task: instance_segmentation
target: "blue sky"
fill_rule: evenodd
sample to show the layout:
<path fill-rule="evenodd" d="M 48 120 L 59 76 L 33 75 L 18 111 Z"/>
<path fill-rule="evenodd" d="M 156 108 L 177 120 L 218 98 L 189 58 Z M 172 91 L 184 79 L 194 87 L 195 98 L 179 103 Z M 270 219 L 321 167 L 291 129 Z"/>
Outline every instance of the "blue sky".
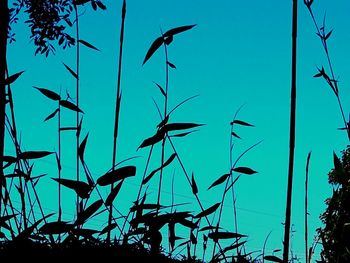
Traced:
<path fill-rule="evenodd" d="M 288 161 L 291 52 L 291 1 L 240 1 L 222 0 L 130 1 L 127 5 L 123 74 L 122 78 L 123 100 L 121 115 L 118 161 L 133 156 L 142 156 L 130 162 L 138 167 L 137 176 L 127 181 L 116 201 L 121 211 L 126 211 L 136 194 L 148 153 L 148 149 L 135 150 L 144 139 L 154 134 L 159 117 L 152 98 L 161 103 L 162 97 L 152 81 L 164 85 L 164 52 L 158 52 L 142 67 L 142 61 L 152 41 L 159 36 L 160 31 L 183 25 L 198 24 L 192 30 L 176 36 L 169 48 L 169 60 L 178 67 L 170 72 L 169 99 L 170 107 L 193 95 L 200 95 L 175 111 L 172 121 L 204 123 L 200 131 L 176 140 L 175 144 L 188 172 L 196 175 L 200 191 L 199 195 L 206 207 L 219 201 L 222 188 L 206 190 L 213 181 L 228 171 L 229 155 L 230 122 L 238 108 L 244 104 L 237 118 L 255 124 L 255 128 L 239 127 L 236 131 L 243 139 L 235 141 L 235 157 L 257 141 L 264 141 L 239 162 L 239 166 L 248 166 L 259 172 L 251 176 L 242 176 L 236 185 L 239 232 L 248 235 L 247 251 L 261 250 L 266 235 L 272 231 L 267 247 L 270 251 L 282 247 Z M 307 153 L 311 150 L 309 203 L 310 241 L 320 225 L 319 214 L 325 210 L 324 201 L 332 192 L 327 182 L 327 174 L 332 167 L 332 152 L 340 153 L 348 144 L 345 133 L 336 130 L 343 124 L 334 95 L 322 80 L 312 78 L 318 66 L 326 65 L 325 55 L 306 7 L 299 1 L 297 122 L 295 176 L 293 198 L 293 223 L 296 231 L 292 241 L 294 252 L 303 259 L 303 223 L 305 166 Z M 111 163 L 115 95 L 118 57 L 121 1 L 105 1 L 107 11 L 93 12 L 90 6 L 80 7 L 80 37 L 98 47 L 101 53 L 81 47 L 81 107 L 84 111 L 83 137 L 89 131 L 89 140 L 86 152 L 86 159 L 96 179 L 110 169 Z M 27 150 L 57 150 L 56 121 L 43 123 L 43 119 L 56 108 L 35 90 L 32 86 L 46 87 L 57 92 L 61 89 L 75 96 L 75 81 L 63 66 L 63 62 L 75 68 L 75 49 L 60 51 L 51 57 L 34 56 L 34 48 L 29 38 L 29 31 L 22 19 L 14 28 L 17 41 L 9 46 L 8 57 L 10 73 L 26 70 L 13 87 L 17 121 L 23 147 Z M 340 95 L 347 115 L 349 108 L 349 38 L 348 1 L 342 0 L 336 2 L 319 0 L 312 5 L 317 20 L 320 24 L 326 11 L 328 30 L 335 28 L 328 44 L 336 73 L 340 83 Z M 174 164 L 166 170 L 163 198 L 165 203 L 170 202 L 171 178 L 175 172 L 175 202 L 193 202 L 186 209 L 199 211 L 179 165 Z M 52 194 L 57 186 L 49 177 L 56 177 L 54 156 L 36 163 L 37 172 L 45 171 L 50 175 L 41 180 L 38 187 L 45 197 L 43 203 L 49 209 L 55 209 L 56 195 Z M 65 142 L 62 149 L 63 177 L 74 178 L 74 134 L 67 132 L 62 136 Z M 74 213 L 72 193 L 68 190 L 63 192 L 65 200 L 64 211 L 67 220 L 71 220 Z M 222 222 L 229 230 L 233 229 L 229 197 Z M 64 112 L 64 124 L 74 125 L 75 114 Z M 151 170 L 159 165 L 160 157 L 151 161 Z M 150 186 L 150 193 L 156 194 L 156 179 Z M 159 156 L 160 151 L 156 149 L 153 156 Z M 95 221 L 96 228 L 104 222 Z M 7 152 L 13 151 L 9 145 Z"/>

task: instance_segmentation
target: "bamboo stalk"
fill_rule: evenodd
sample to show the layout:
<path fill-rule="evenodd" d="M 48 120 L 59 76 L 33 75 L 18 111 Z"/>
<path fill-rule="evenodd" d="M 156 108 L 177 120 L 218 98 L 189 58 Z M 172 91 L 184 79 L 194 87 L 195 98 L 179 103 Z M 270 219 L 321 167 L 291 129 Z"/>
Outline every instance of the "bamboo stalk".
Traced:
<path fill-rule="evenodd" d="M 296 107 L 296 86 L 297 54 L 297 10 L 298 12 L 297 4 L 297 0 L 293 0 L 292 23 L 292 62 L 291 97 L 290 124 L 290 130 L 289 153 L 288 183 L 287 190 L 286 210 L 285 227 L 284 237 L 283 260 L 284 263 L 288 263 L 289 252 L 290 234 L 291 218 L 292 196 L 293 179 L 294 159 L 295 143 Z"/>

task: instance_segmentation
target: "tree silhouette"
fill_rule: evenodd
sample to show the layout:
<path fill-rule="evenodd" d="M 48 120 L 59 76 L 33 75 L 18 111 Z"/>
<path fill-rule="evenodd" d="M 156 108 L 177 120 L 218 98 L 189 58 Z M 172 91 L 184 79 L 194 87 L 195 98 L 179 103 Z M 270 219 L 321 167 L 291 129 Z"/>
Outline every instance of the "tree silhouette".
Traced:
<path fill-rule="evenodd" d="M 350 247 L 350 181 L 349 183 L 350 175 L 350 146 L 342 152 L 342 156 L 341 161 L 334 153 L 334 168 L 329 173 L 329 182 L 333 187 L 333 195 L 325 201 L 327 205 L 326 211 L 320 217 L 324 224 L 324 228 L 317 229 L 323 246 L 321 254 L 322 262 L 350 262 L 350 255 L 349 251 Z"/>

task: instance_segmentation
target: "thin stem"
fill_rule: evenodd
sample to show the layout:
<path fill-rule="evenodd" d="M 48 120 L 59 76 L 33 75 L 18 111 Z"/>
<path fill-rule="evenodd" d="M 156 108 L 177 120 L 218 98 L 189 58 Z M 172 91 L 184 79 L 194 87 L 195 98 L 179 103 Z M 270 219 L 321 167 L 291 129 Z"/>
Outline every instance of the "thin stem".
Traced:
<path fill-rule="evenodd" d="M 165 60 L 165 93 L 164 112 L 164 120 L 167 116 L 168 101 L 169 81 L 169 70 L 168 57 L 168 53 L 167 44 L 165 43 L 162 45 L 164 46 Z M 159 208 L 160 203 L 161 193 L 162 184 L 163 172 L 163 167 L 165 155 L 165 145 L 166 139 L 165 137 L 162 141 L 161 160 L 161 167 L 159 180 L 158 193 L 157 202 Z M 158 214 L 158 210 L 157 208 L 157 212 Z"/>
<path fill-rule="evenodd" d="M 311 152 L 310 151 L 307 157 L 306 169 L 305 184 L 305 224 L 305 262 L 308 263 L 309 263 L 309 259 L 310 255 L 308 253 L 308 189 L 309 171 L 309 165 L 311 154 Z"/>
<path fill-rule="evenodd" d="M 9 22 L 9 17 L 8 0 L 2 0 L 0 3 L 0 158 L 1 162 L 0 163 L 0 179 L 3 183 L 4 179 L 5 181 L 2 162 L 4 154 L 5 130 L 5 118 L 6 96 L 6 86 L 5 82 L 6 66 L 7 42 L 7 33 Z M 2 187 L 0 190 L 0 214 L 2 210 Z"/>
<path fill-rule="evenodd" d="M 294 159 L 295 143 L 296 105 L 296 81 L 297 59 L 297 10 L 298 12 L 297 4 L 297 0 L 293 0 L 292 27 L 292 68 L 291 91 L 291 99 L 290 122 L 290 130 L 289 153 L 289 160 L 288 177 L 287 194 L 286 207 L 285 230 L 284 237 L 283 260 L 284 263 L 288 263 L 290 235 L 291 217 L 292 197 L 293 179 Z"/>
<path fill-rule="evenodd" d="M 80 44 L 79 39 L 80 41 L 79 28 L 79 21 L 78 8 L 76 4 L 74 4 L 75 15 L 76 21 L 75 19 L 76 31 L 76 39 L 77 43 L 76 50 L 76 76 L 77 74 L 76 81 L 76 104 L 79 109 L 79 101 L 80 81 Z M 76 135 L 76 180 L 79 181 L 80 179 L 80 175 L 79 156 L 78 152 L 80 140 L 80 132 L 78 132 L 80 121 L 80 112 L 76 110 L 76 126 L 77 130 Z M 76 210 L 77 214 L 79 213 L 79 209 L 80 205 L 79 204 L 80 200 L 78 195 L 76 195 Z"/>
<path fill-rule="evenodd" d="M 58 170 L 58 175 L 59 181 L 61 178 L 61 129 L 61 107 L 59 101 L 58 104 L 58 128 L 57 132 L 58 140 L 58 163 L 59 161 Z M 61 185 L 59 182 L 58 187 L 58 221 L 61 221 L 62 217 L 61 198 Z"/>
<path fill-rule="evenodd" d="M 121 30 L 120 37 L 120 47 L 119 51 L 118 72 L 117 87 L 116 96 L 115 117 L 114 130 L 113 145 L 112 166 L 112 170 L 116 169 L 115 168 L 116 161 L 117 155 L 117 141 L 118 137 L 119 121 L 120 106 L 121 100 L 121 85 L 122 63 L 123 48 L 124 36 L 125 19 L 126 15 L 126 2 L 125 0 L 123 1 L 122 12 Z M 108 225 L 109 224 L 110 225 L 112 221 L 113 215 L 113 213 L 112 204 L 109 209 Z M 110 237 L 111 231 L 108 231 L 107 236 L 107 241 L 110 242 Z M 111 187 L 111 191 L 113 190 L 114 184 L 112 184 Z"/>

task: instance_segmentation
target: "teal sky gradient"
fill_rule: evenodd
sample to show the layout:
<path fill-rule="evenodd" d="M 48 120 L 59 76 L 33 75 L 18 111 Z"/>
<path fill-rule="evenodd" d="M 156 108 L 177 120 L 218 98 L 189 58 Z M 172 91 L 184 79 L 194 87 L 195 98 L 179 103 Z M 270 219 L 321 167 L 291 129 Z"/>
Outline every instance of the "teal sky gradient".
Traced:
<path fill-rule="evenodd" d="M 255 128 L 239 127 L 235 130 L 243 140 L 235 140 L 234 157 L 255 143 L 263 139 L 262 143 L 239 162 L 239 166 L 248 166 L 257 171 L 255 175 L 241 177 L 236 186 L 239 232 L 248 235 L 247 251 L 261 250 L 266 235 L 272 231 L 267 247 L 269 251 L 282 247 L 288 160 L 291 54 L 291 1 L 174 0 L 148 0 L 128 0 L 127 5 L 122 83 L 123 95 L 118 154 L 118 161 L 133 156 L 142 156 L 129 163 L 137 165 L 137 177 L 127 180 L 115 204 L 125 213 L 136 196 L 149 149 L 136 150 L 142 141 L 155 133 L 159 118 L 152 97 L 163 106 L 162 95 L 152 81 L 164 85 L 164 56 L 162 48 L 142 67 L 142 62 L 151 42 L 164 30 L 183 25 L 198 24 L 192 30 L 175 36 L 173 43 L 169 46 L 169 59 L 178 69 L 170 71 L 169 102 L 171 108 L 188 97 L 199 94 L 197 98 L 187 103 L 174 112 L 171 122 L 193 122 L 206 124 L 197 132 L 174 142 L 189 174 L 195 173 L 199 187 L 199 195 L 206 207 L 220 201 L 223 186 L 207 191 L 208 185 L 229 170 L 229 153 L 230 123 L 237 109 L 244 105 L 237 118 L 255 124 Z M 327 174 L 332 167 L 333 150 L 339 155 L 348 143 L 345 132 L 337 131 L 343 125 L 336 99 L 329 88 L 322 80 L 312 78 L 318 66 L 327 65 L 320 41 L 316 35 L 314 26 L 305 6 L 299 0 L 298 76 L 296 150 L 292 221 L 295 231 L 292 242 L 294 252 L 299 258 L 304 259 L 304 188 L 306 156 L 312 150 L 310 167 L 309 198 L 310 242 L 320 224 L 319 216 L 325 209 L 324 201 L 332 193 L 327 181 Z M 87 162 L 96 179 L 110 169 L 111 163 L 119 42 L 121 1 L 105 1 L 107 11 L 93 12 L 90 6 L 80 7 L 80 37 L 98 47 L 102 52 L 96 52 L 81 46 L 81 108 L 85 111 L 82 138 L 89 131 L 89 139 L 86 151 Z M 66 90 L 75 98 L 75 81 L 63 66 L 63 62 L 75 69 L 75 48 L 57 52 L 56 56 L 33 56 L 35 50 L 29 38 L 29 29 L 23 24 L 24 17 L 14 28 L 17 41 L 9 46 L 8 59 L 10 74 L 25 70 L 24 74 L 13 86 L 17 122 L 23 149 L 57 151 L 56 121 L 42 122 L 55 108 L 54 103 L 45 99 L 33 86 L 44 87 L 64 94 Z M 326 11 L 328 30 L 335 29 L 328 43 L 336 75 L 339 79 L 340 94 L 347 117 L 350 108 L 349 19 L 350 2 L 344 0 L 334 1 L 320 0 L 314 2 L 313 9 L 317 20 L 320 24 Z M 184 209 L 200 211 L 178 163 L 165 170 L 163 204 L 169 204 L 171 200 L 171 178 L 175 174 L 175 203 L 192 202 Z M 45 194 L 44 207 L 56 210 L 56 183 L 49 177 L 57 177 L 54 156 L 35 163 L 37 174 L 45 170 L 49 175 L 39 182 L 39 193 Z M 75 178 L 74 133 L 67 132 L 63 136 L 64 142 L 62 156 L 64 178 Z M 65 190 L 64 218 L 72 221 L 74 212 L 73 193 Z M 228 197 L 223 222 L 228 230 L 233 230 L 232 199 Z M 160 151 L 157 145 L 149 172 L 160 165 Z M 63 118 L 67 126 L 75 124 L 75 114 L 65 111 Z M 155 196 L 157 179 L 153 179 L 149 189 L 150 199 Z M 91 224 L 99 228 L 104 221 L 97 220 Z M 7 147 L 7 153 L 12 153 L 13 149 Z"/>

